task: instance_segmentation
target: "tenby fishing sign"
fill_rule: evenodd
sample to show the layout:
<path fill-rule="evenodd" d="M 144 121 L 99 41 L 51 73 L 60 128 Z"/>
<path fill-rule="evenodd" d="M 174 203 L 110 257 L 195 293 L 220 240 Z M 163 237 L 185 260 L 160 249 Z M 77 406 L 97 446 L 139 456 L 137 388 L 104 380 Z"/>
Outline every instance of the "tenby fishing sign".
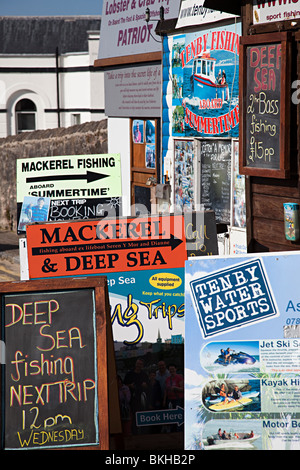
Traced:
<path fill-rule="evenodd" d="M 239 88 L 238 72 L 239 68 L 239 50 L 240 24 L 236 23 L 231 25 L 180 35 L 173 37 L 172 50 L 172 126 L 173 136 L 199 136 L 203 137 L 224 136 L 238 136 L 239 112 L 238 98 Z"/>
<path fill-rule="evenodd" d="M 184 230 L 184 221 L 183 216 L 155 217 L 133 218 L 103 219 L 99 221 L 86 221 L 40 224 L 31 225 L 27 226 L 27 239 L 29 274 L 31 279 L 48 277 L 92 275 L 121 271 L 129 271 L 143 269 L 152 269 L 175 268 L 183 265 L 187 257 Z"/>

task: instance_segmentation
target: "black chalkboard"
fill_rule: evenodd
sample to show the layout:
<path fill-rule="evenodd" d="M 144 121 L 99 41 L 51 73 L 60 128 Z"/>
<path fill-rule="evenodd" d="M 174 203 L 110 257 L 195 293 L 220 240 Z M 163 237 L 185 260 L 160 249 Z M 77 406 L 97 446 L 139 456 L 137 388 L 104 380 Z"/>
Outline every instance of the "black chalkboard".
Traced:
<path fill-rule="evenodd" d="M 140 215 L 146 215 L 151 213 L 151 191 L 150 186 L 144 186 L 134 185 L 134 197 L 135 211 L 135 215 L 139 216 Z"/>
<path fill-rule="evenodd" d="M 291 54 L 291 38 L 288 32 L 279 33 L 265 34 L 241 37 L 240 54 L 240 96 L 239 100 L 240 132 L 240 159 L 239 170 L 240 174 L 282 178 L 289 177 L 290 166 L 289 152 L 290 96 Z"/>
<path fill-rule="evenodd" d="M 100 447 L 108 440 L 104 437 L 108 430 L 108 424 L 100 420 L 99 412 L 105 403 L 103 416 L 108 416 L 106 371 L 99 382 L 99 370 L 107 367 L 106 356 L 99 358 L 97 327 L 100 303 L 103 309 L 101 313 L 103 325 L 106 325 L 107 290 L 105 277 L 100 280 L 102 295 L 99 289 L 99 281 L 72 280 L 73 288 L 62 288 L 66 281 L 32 281 L 18 284 L 10 286 L 2 296 L 2 328 L 5 344 L 6 362 L 1 400 L 4 405 L 4 449 L 33 449 L 92 446 Z M 101 400 L 99 400 L 99 389 L 103 384 Z M 98 284 L 97 292 L 92 286 Z M 100 431 L 104 442 L 100 442 Z M 5 282 L 0 291 L 7 286 Z"/>
<path fill-rule="evenodd" d="M 188 257 L 195 256 L 199 256 L 218 255 L 217 231 L 214 211 L 199 211 L 195 212 L 188 212 L 184 213 L 184 218 L 186 242 L 187 253 Z"/>
<path fill-rule="evenodd" d="M 245 137 L 248 144 L 246 156 L 246 166 L 254 168 L 256 167 L 270 169 L 280 169 L 280 106 L 281 74 L 281 43 L 247 46 L 247 107 L 246 118 Z"/>
<path fill-rule="evenodd" d="M 200 202 L 205 211 L 212 210 L 215 212 L 215 218 L 217 223 L 221 223 L 230 224 L 230 218 L 231 184 L 231 140 L 224 139 L 212 140 L 200 140 L 200 157 L 201 173 L 200 184 L 201 188 L 200 193 Z"/>

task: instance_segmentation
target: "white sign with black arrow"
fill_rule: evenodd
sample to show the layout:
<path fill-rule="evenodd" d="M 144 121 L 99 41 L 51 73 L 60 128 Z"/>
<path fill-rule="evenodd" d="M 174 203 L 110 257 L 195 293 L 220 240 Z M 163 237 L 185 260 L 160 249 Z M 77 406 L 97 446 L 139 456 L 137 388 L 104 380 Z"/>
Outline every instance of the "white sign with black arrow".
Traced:
<path fill-rule="evenodd" d="M 49 209 L 47 219 L 52 221 L 96 218 L 106 215 L 114 210 L 116 215 L 120 215 L 122 191 L 121 184 L 121 167 L 120 154 L 95 154 L 89 155 L 54 156 L 30 158 L 17 160 L 17 193 L 18 219 L 24 220 L 18 227 L 19 234 L 23 232 L 28 223 L 41 220 L 30 220 L 31 209 L 26 209 L 42 200 L 49 205 Z"/>

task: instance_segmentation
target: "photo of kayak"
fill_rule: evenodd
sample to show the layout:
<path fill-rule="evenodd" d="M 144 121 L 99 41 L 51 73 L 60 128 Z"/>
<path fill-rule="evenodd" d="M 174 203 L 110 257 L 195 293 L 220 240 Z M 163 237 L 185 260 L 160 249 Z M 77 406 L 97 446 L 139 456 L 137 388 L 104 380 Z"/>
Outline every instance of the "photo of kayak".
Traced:
<path fill-rule="evenodd" d="M 249 411 L 261 411 L 261 400 L 260 381 L 257 379 L 237 379 L 233 380 L 221 379 L 212 380 L 203 387 L 202 398 L 203 403 L 208 411 L 212 412 L 216 412 Z"/>
<path fill-rule="evenodd" d="M 222 402 L 217 403 L 210 406 L 209 407 L 210 410 L 217 411 L 223 411 L 221 412 L 228 411 L 232 411 L 233 409 L 242 407 L 248 405 L 252 403 L 252 399 L 248 398 L 242 398 L 239 400 L 235 400 L 233 399 L 226 403 Z"/>
<path fill-rule="evenodd" d="M 220 396 L 216 395 L 215 396 L 207 397 L 206 400 L 205 400 L 208 405 L 219 403 L 223 400 L 222 399 Z M 258 397 L 260 392 L 258 391 L 247 391 L 249 392 L 244 392 L 243 395 L 244 398 L 251 398 Z"/>

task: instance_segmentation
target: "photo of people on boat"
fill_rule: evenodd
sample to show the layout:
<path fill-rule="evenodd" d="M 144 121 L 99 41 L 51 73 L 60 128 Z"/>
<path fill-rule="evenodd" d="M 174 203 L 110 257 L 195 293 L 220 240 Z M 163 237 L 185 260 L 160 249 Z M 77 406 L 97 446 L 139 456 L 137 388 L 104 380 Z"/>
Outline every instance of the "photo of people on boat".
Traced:
<path fill-rule="evenodd" d="M 256 420 L 247 420 L 247 423 L 243 420 L 213 420 L 205 425 L 203 436 L 203 443 L 202 443 L 204 450 L 256 450 L 261 449 L 262 432 L 260 423 Z"/>

